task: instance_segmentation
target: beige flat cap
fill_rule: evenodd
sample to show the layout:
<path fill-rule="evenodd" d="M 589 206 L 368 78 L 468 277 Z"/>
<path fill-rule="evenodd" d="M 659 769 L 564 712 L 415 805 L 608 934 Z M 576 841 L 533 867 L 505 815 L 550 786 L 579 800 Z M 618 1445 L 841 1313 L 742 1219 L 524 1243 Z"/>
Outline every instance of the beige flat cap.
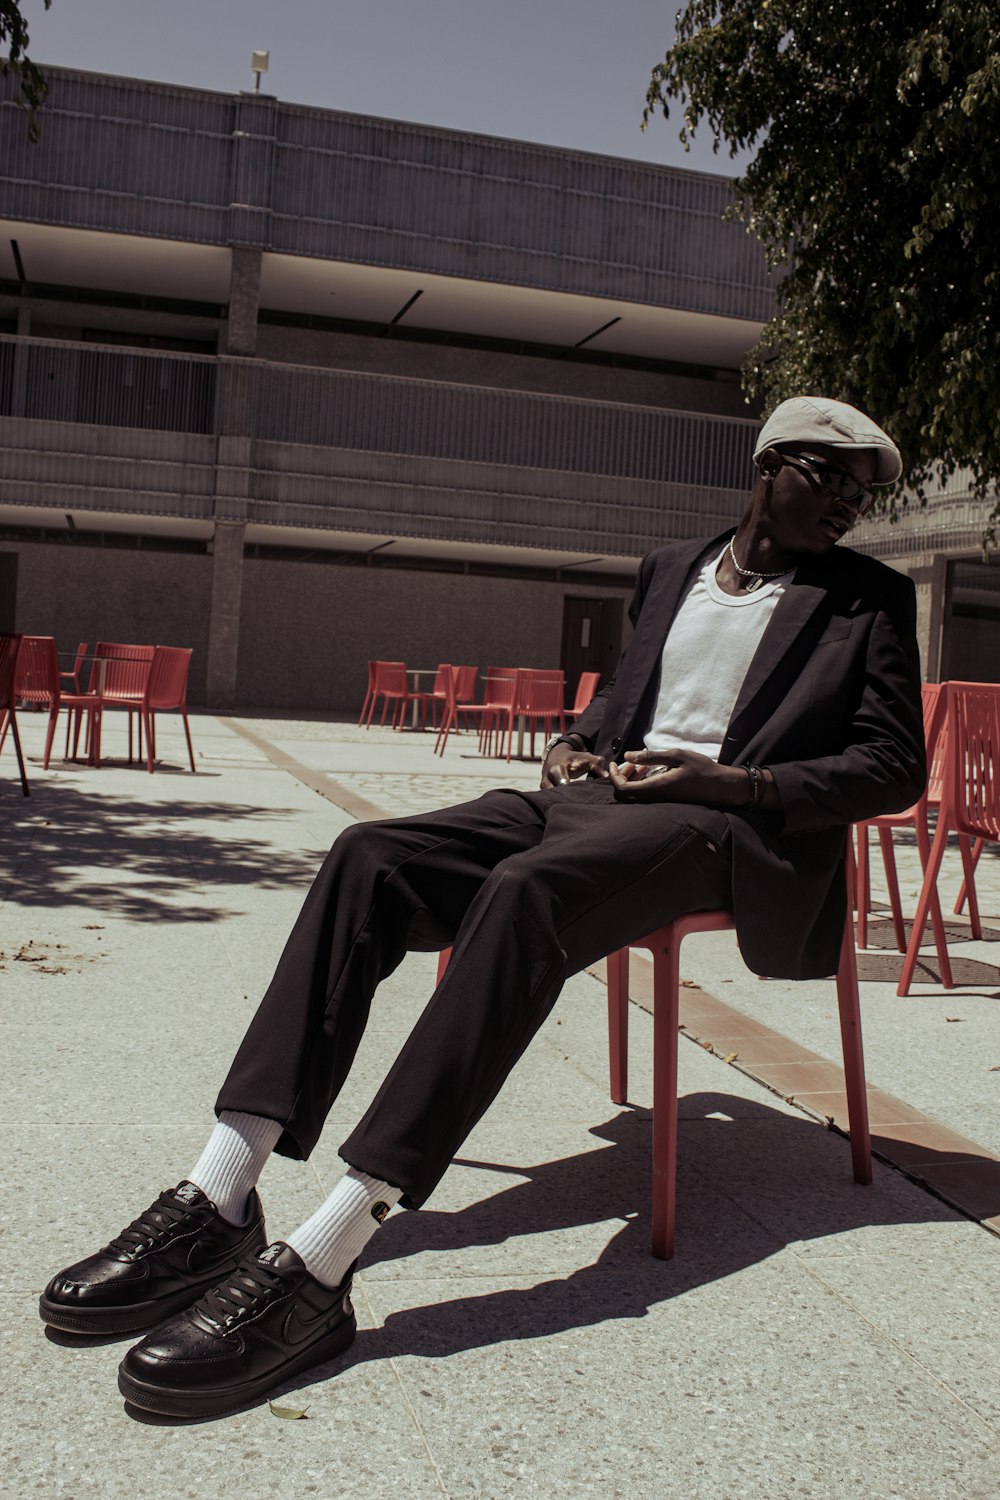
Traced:
<path fill-rule="evenodd" d="M 873 484 L 888 485 L 897 480 L 902 472 L 901 454 L 889 436 L 873 420 L 851 405 L 832 399 L 815 396 L 799 396 L 780 403 L 763 425 L 753 455 L 755 461 L 766 448 L 792 444 L 820 443 L 833 448 L 875 450 L 877 455 Z"/>

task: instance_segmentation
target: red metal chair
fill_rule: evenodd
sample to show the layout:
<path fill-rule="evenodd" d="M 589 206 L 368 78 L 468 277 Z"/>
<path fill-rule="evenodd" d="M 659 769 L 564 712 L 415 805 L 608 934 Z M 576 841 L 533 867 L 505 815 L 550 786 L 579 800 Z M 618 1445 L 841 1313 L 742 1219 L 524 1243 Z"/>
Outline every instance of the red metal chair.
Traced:
<path fill-rule="evenodd" d="M 376 661 L 369 660 L 367 664 L 367 672 L 368 672 L 366 693 L 359 716 L 358 724 L 359 728 L 364 722 L 374 698 L 376 673 L 375 675 Z"/>
<path fill-rule="evenodd" d="M 730 911 L 706 911 L 680 917 L 629 945 L 652 950 L 653 959 L 653 1020 L 654 1026 L 652 1255 L 663 1260 L 673 1257 L 675 1236 L 679 998 L 679 953 L 684 938 L 692 933 L 733 929 L 734 921 Z M 836 981 L 843 1051 L 853 1173 L 857 1183 L 872 1183 L 871 1146 L 865 1083 L 860 1009 L 851 906 L 849 902 Z M 607 985 L 611 1098 L 615 1104 L 627 1103 L 628 983 L 630 948 L 623 948 L 607 957 Z M 452 954 L 448 947 L 439 954 L 437 978 L 440 983 Z M 848 841 L 846 874 L 849 895 L 853 885 L 853 859 Z"/>
<path fill-rule="evenodd" d="M 23 796 L 30 796 L 30 791 L 16 718 L 14 688 L 17 662 L 23 638 L 21 634 L 0 633 L 0 753 L 9 727 L 11 728 L 19 770 Z"/>
<path fill-rule="evenodd" d="M 653 957 L 653 1005 L 654 1029 L 652 1254 L 658 1258 L 670 1259 L 674 1252 L 676 1196 L 677 1102 L 677 1058 L 679 1015 L 679 957 L 682 940 L 691 933 L 732 929 L 735 923 L 729 911 L 696 912 L 679 918 L 629 946 L 651 949 Z M 840 1018 L 854 1180 L 866 1185 L 872 1181 L 871 1150 L 864 1073 L 860 1011 L 852 916 L 849 904 L 836 982 Z M 611 1096 L 614 1103 L 627 1102 L 628 948 L 607 957 Z"/>
<path fill-rule="evenodd" d="M 379 696 L 384 700 L 379 725 L 384 726 L 389 704 L 393 705 L 391 724 L 394 729 L 399 727 L 406 708 L 415 695 L 410 691 L 405 662 L 375 661 L 374 666 L 374 684 L 365 725 L 369 729 Z"/>
<path fill-rule="evenodd" d="M 937 825 L 896 994 L 904 997 L 910 990 L 928 915 L 936 899 L 936 883 L 949 834 L 955 832 L 958 838 L 970 908 L 970 924 L 974 938 L 982 935 L 973 882 L 972 839 L 1000 843 L 1000 684 L 949 682 L 942 685 L 937 712 L 942 718 L 941 732 L 945 741 L 944 762 Z M 954 986 L 946 947 L 940 952 L 941 983 L 946 989 Z"/>
<path fill-rule="evenodd" d="M 431 727 L 437 728 L 442 720 L 447 708 L 448 684 L 448 673 L 453 670 L 450 664 L 438 663 L 431 689 L 428 691 L 426 707 L 430 710 Z"/>
<path fill-rule="evenodd" d="M 132 747 L 133 715 L 140 715 L 137 754 L 142 757 L 142 725 L 141 712 L 153 659 L 155 648 L 151 646 L 108 642 L 98 642 L 95 647 L 89 682 L 90 693 L 97 693 L 101 700 L 102 710 L 109 708 L 123 708 L 128 714 L 128 762 L 133 760 Z M 100 759 L 100 738 L 98 734 L 97 755 L 98 764 Z"/>
<path fill-rule="evenodd" d="M 893 843 L 893 829 L 910 827 L 914 829 L 922 870 L 926 868 L 931 846 L 927 809 L 939 807 L 944 761 L 944 737 L 940 732 L 943 715 L 938 713 L 941 684 L 923 684 L 922 689 L 923 725 L 928 768 L 928 780 L 923 796 L 909 808 L 899 813 L 882 816 L 856 825 L 858 848 L 856 887 L 857 924 L 857 946 L 864 951 L 868 945 L 868 915 L 871 907 L 870 892 L 868 830 L 874 828 L 878 833 L 897 946 L 901 953 L 906 951 L 906 937 L 901 907 Z M 947 950 L 940 906 L 935 892 L 932 902 L 932 920 L 939 960 L 947 966 Z"/>
<path fill-rule="evenodd" d="M 551 736 L 558 721 L 560 732 L 565 732 L 565 683 L 563 670 L 529 670 L 521 673 L 520 692 L 512 705 L 508 720 L 506 760 L 511 761 L 512 738 L 515 718 L 527 721 L 531 734 L 530 755 L 534 758 L 536 729 L 541 723 L 546 741 Z"/>
<path fill-rule="evenodd" d="M 581 672 L 577 686 L 576 694 L 573 704 L 566 707 L 566 713 L 573 718 L 577 717 L 588 707 L 596 692 L 600 678 L 599 672 Z"/>
<path fill-rule="evenodd" d="M 519 696 L 522 671 L 516 668 L 489 667 L 485 675 L 483 702 L 479 707 L 484 710 L 480 720 L 479 749 L 482 754 L 490 755 L 494 753 L 494 740 L 496 743 L 496 753 L 499 754 L 504 728 L 513 723 L 513 705 Z"/>
<path fill-rule="evenodd" d="M 944 712 L 936 712 L 942 684 L 924 684 L 922 688 L 924 728 L 928 768 L 928 780 L 924 797 L 910 808 L 898 814 L 888 815 L 858 825 L 857 908 L 858 948 L 867 949 L 867 919 L 870 908 L 868 829 L 875 827 L 878 831 L 898 952 L 905 953 L 907 942 L 902 914 L 891 832 L 896 828 L 913 825 L 922 869 L 926 869 L 931 845 L 927 811 L 939 808 L 945 757 Z M 937 890 L 932 893 L 930 912 L 938 957 L 944 971 L 949 970 L 945 933 Z M 969 898 L 970 918 L 973 938 L 981 935 L 975 888 L 964 879 L 952 912 L 958 916 Z M 971 852 L 971 871 L 973 876 L 985 841 L 977 838 Z M 969 840 L 959 834 L 959 842 L 968 846 Z"/>
<path fill-rule="evenodd" d="M 88 642 L 83 641 L 78 644 L 73 668 L 69 670 L 60 670 L 59 676 L 62 690 L 77 694 L 82 692 L 80 676 L 86 657 L 88 649 Z M 66 718 L 66 742 L 64 752 L 64 758 L 68 759 L 70 752 L 70 735 L 75 716 L 78 720 L 80 715 L 69 712 Z"/>
<path fill-rule="evenodd" d="M 141 709 L 141 720 L 146 732 L 147 770 L 153 774 L 156 755 L 156 713 L 168 711 L 179 711 L 182 717 L 192 774 L 196 771 L 186 705 L 186 688 L 192 652 L 190 648 L 156 646 Z"/>
<path fill-rule="evenodd" d="M 446 689 L 445 710 L 434 748 L 435 753 L 443 756 L 449 736 L 453 729 L 457 729 L 459 716 L 464 713 L 472 718 L 480 716 L 480 729 L 486 718 L 494 718 L 496 711 L 495 707 L 489 703 L 475 704 L 469 701 L 463 702 L 459 698 L 464 673 L 467 685 L 469 672 L 476 673 L 477 669 L 469 668 L 450 667 L 446 669 L 445 685 Z"/>
<path fill-rule="evenodd" d="M 24 634 L 18 656 L 14 684 L 14 699 L 47 710 L 49 716 L 42 767 L 48 770 L 58 716 L 63 706 L 79 714 L 87 713 L 89 717 L 88 740 L 93 753 L 99 756 L 101 709 L 101 699 L 89 693 L 69 693 L 62 691 L 55 638 Z"/>

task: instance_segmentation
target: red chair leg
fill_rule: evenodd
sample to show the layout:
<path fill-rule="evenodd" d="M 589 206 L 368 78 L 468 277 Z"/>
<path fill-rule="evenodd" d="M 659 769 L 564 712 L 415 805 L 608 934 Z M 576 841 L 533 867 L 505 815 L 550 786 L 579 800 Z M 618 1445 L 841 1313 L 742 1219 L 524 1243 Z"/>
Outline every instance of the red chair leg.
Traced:
<path fill-rule="evenodd" d="M 5 728 L 9 727 L 14 743 L 21 781 L 23 796 L 30 796 L 30 790 L 26 773 L 24 758 L 15 714 L 12 708 L 8 713 Z"/>
<path fill-rule="evenodd" d="M 903 920 L 891 829 L 881 827 L 878 831 L 888 891 L 898 952 L 905 953 L 906 945 L 906 936 Z"/>
<path fill-rule="evenodd" d="M 947 946 L 947 939 L 935 880 L 930 895 L 930 917 L 937 955 L 942 974 L 942 982 L 947 988 L 952 986 L 950 962 Z M 931 846 L 929 832 L 925 821 L 918 819 L 915 828 L 922 871 L 926 874 L 931 855 Z"/>
<path fill-rule="evenodd" d="M 49 769 L 52 746 L 57 725 L 59 710 L 58 703 L 54 702 L 50 710 L 43 759 L 43 769 Z"/>
<path fill-rule="evenodd" d="M 936 882 L 945 849 L 948 829 L 943 817 L 939 815 L 938 824 L 929 860 L 926 865 L 921 891 L 896 994 L 901 997 L 908 995 L 928 917 L 936 896 Z M 944 988 L 954 988 L 946 945 L 938 953 L 941 970 L 941 982 Z"/>
<path fill-rule="evenodd" d="M 973 939 L 979 940 L 983 937 L 974 878 L 976 860 L 973 856 L 968 837 L 959 837 L 959 843 L 963 866 L 964 880 L 959 896 L 967 898 L 969 907 L 970 932 Z M 976 846 L 981 850 L 984 840 L 979 839 Z M 956 903 L 956 913 L 961 907 Z"/>
<path fill-rule="evenodd" d="M 953 910 L 955 915 L 960 915 L 967 899 L 967 886 L 972 887 L 964 879 Z M 977 865 L 986 840 L 982 837 L 977 837 L 972 849 L 972 866 L 974 872 Z"/>
<path fill-rule="evenodd" d="M 609 1039 L 610 1095 L 613 1102 L 620 1105 L 627 1102 L 628 1079 L 629 981 L 629 949 L 624 948 L 606 956 Z"/>
<path fill-rule="evenodd" d="M 145 728 L 147 770 L 152 775 L 154 771 L 153 748 L 153 738 L 149 710 L 142 710 L 139 715 L 139 751 L 141 755 L 141 741 L 142 729 Z M 129 716 L 131 724 L 131 713 Z"/>
<path fill-rule="evenodd" d="M 862 1184 L 870 1184 L 872 1180 L 871 1149 L 865 1078 L 856 958 L 849 921 L 845 929 L 836 981 L 843 1054 L 853 1172 L 855 1180 Z"/>
<path fill-rule="evenodd" d="M 678 943 L 671 935 L 671 940 L 654 951 L 654 1029 L 652 1254 L 658 1259 L 670 1259 L 674 1252 L 676 1206 L 676 1188 L 679 983 Z"/>
<path fill-rule="evenodd" d="M 868 915 L 870 907 L 870 869 L 869 862 L 868 829 L 866 825 L 861 824 L 857 826 L 858 842 L 858 855 L 856 869 L 855 893 L 857 916 L 857 946 L 863 950 L 868 947 Z"/>

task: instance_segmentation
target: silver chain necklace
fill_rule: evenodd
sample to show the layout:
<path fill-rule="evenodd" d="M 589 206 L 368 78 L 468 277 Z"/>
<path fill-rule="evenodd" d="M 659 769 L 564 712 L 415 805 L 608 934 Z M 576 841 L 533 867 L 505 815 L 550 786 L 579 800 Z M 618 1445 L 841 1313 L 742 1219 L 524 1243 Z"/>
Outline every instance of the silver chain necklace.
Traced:
<path fill-rule="evenodd" d="M 736 557 L 733 545 L 733 539 L 731 538 L 728 545 L 728 549 L 733 565 L 740 576 L 744 578 L 750 578 L 754 580 L 746 585 L 746 593 L 754 592 L 761 586 L 764 580 L 781 576 L 790 570 L 785 568 L 772 572 L 763 572 L 753 569 L 747 569 L 741 566 Z"/>

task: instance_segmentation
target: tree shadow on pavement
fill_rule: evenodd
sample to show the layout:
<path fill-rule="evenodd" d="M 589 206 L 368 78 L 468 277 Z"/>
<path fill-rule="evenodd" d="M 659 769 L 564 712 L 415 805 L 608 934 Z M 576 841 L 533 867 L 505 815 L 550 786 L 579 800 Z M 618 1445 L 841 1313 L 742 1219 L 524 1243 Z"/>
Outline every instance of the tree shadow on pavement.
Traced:
<path fill-rule="evenodd" d="M 239 887 L 286 891 L 299 885 L 304 895 L 327 849 L 286 849 L 270 837 L 273 824 L 296 815 L 296 809 L 231 802 L 182 800 L 151 802 L 139 796 L 106 796 L 67 785 L 43 786 L 29 798 L 5 804 L 0 829 L 0 901 L 36 910 L 71 905 L 104 915 L 169 922 L 204 922 L 241 915 L 237 902 Z"/>

